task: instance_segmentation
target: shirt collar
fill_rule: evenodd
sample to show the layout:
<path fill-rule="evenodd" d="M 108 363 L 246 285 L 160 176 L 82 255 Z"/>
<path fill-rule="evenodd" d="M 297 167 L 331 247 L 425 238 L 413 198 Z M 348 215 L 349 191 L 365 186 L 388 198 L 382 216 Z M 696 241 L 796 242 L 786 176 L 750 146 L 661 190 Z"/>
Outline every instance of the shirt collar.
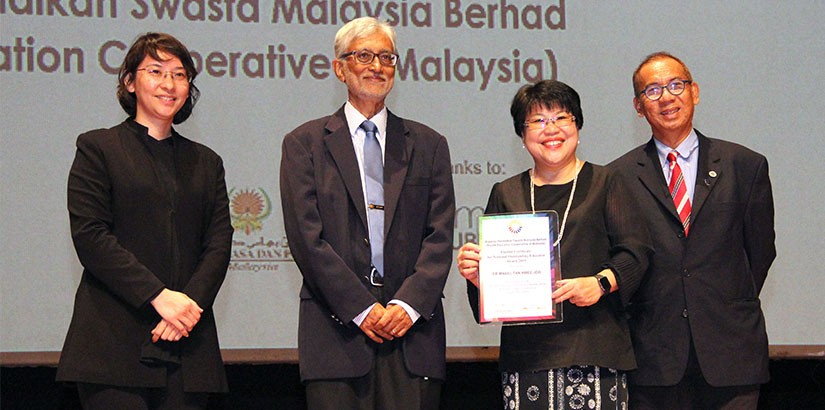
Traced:
<path fill-rule="evenodd" d="M 350 135 L 355 135 L 362 122 L 368 119 L 355 108 L 348 100 L 344 107 L 344 111 L 350 133 Z M 386 136 L 386 131 L 388 111 L 385 105 L 382 109 L 371 118 L 368 118 L 376 125 L 379 136 Z"/>
<path fill-rule="evenodd" d="M 695 130 L 693 128 L 685 140 L 680 143 L 675 149 L 668 146 L 658 140 L 659 139 L 654 138 L 654 142 L 657 149 L 660 160 L 667 164 L 667 156 L 670 152 L 674 151 L 678 152 L 678 156 L 685 160 L 689 160 L 692 155 L 697 151 L 699 146 L 698 137 Z"/>

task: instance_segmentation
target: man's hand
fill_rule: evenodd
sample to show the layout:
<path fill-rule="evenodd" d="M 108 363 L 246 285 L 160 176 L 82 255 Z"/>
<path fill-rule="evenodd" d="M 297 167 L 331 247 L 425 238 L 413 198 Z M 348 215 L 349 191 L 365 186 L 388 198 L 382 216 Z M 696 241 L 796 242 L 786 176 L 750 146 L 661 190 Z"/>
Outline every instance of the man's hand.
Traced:
<path fill-rule="evenodd" d="M 413 322 L 405 310 L 400 305 L 394 304 L 389 304 L 383 316 L 376 325 L 377 328 L 381 329 L 386 336 L 381 336 L 388 340 L 391 340 L 396 337 L 403 337 L 412 326 Z"/>
<path fill-rule="evenodd" d="M 387 339 L 388 334 L 381 329 L 376 328 L 377 324 L 384 315 L 387 310 L 379 303 L 375 303 L 367 316 L 360 325 L 360 329 L 372 340 L 377 343 L 383 343 L 384 339 L 383 338 Z"/>

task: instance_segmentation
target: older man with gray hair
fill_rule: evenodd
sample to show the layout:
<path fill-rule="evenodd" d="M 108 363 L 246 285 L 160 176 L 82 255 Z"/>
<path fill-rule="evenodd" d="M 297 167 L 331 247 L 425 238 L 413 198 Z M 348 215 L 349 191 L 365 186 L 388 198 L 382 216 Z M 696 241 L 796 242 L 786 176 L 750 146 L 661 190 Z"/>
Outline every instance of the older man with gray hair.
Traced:
<path fill-rule="evenodd" d="M 385 107 L 385 98 L 392 89 L 398 57 L 394 28 L 369 16 L 348 22 L 336 34 L 333 66 L 336 77 L 348 87 L 348 100 L 336 113 L 301 125 L 283 139 L 280 186 L 286 232 L 290 248 L 303 277 L 299 318 L 299 362 L 301 378 L 306 385 L 308 409 L 434 409 L 439 407 L 441 385 L 446 375 L 445 319 L 441 300 L 452 257 L 452 241 L 455 204 L 447 139 L 425 125 L 397 117 Z"/>

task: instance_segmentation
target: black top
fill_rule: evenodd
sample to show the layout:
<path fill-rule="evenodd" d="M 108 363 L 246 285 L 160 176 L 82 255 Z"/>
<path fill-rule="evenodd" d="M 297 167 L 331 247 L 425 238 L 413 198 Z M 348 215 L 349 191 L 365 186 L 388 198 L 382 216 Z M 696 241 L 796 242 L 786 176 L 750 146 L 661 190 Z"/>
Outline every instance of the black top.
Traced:
<path fill-rule="evenodd" d="M 504 326 L 501 333 L 500 368 L 507 371 L 527 371 L 546 370 L 574 365 L 593 365 L 623 370 L 634 369 L 636 365 L 623 306 L 639 285 L 647 266 L 652 247 L 647 231 L 635 221 L 636 206 L 619 179 L 603 167 L 585 163 L 580 172 L 573 202 L 560 245 L 561 278 L 591 276 L 608 266 L 616 273 L 620 291 L 605 296 L 593 306 L 581 308 L 564 301 L 562 323 L 512 326 Z M 530 211 L 530 174 L 526 171 L 492 186 L 485 214 Z M 535 186 L 535 206 L 537 210 L 553 210 L 558 212 L 561 225 L 572 186 L 572 182 L 562 185 Z M 478 322 L 478 289 L 468 281 L 468 298 Z"/>
<path fill-rule="evenodd" d="M 71 320 L 57 370 L 57 380 L 137 387 L 162 387 L 167 385 L 166 367 L 157 361 L 180 361 L 184 388 L 187 392 L 224 392 L 228 389 L 220 353 L 212 305 L 226 274 L 231 252 L 232 229 L 222 160 L 213 150 L 176 133 L 160 143 L 149 136 L 147 128 L 130 119 L 114 127 L 90 131 L 78 136 L 76 154 L 68 178 L 67 203 L 74 247 L 84 269 L 77 291 Z M 149 301 L 164 288 L 182 291 L 204 309 L 200 320 L 188 337 L 178 342 L 152 343 L 150 331 L 162 320 Z"/>

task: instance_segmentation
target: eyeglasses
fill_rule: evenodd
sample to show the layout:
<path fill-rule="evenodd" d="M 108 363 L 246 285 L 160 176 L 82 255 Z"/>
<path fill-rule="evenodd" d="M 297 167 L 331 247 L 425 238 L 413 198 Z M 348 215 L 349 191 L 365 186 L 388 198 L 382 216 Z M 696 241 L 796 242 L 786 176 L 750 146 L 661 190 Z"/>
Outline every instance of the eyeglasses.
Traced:
<path fill-rule="evenodd" d="M 690 80 L 675 79 L 669 82 L 666 86 L 652 85 L 647 87 L 638 94 L 639 98 L 643 93 L 650 101 L 658 101 L 664 94 L 665 88 L 672 96 L 677 96 L 683 93 L 689 83 L 693 82 Z"/>
<path fill-rule="evenodd" d="M 576 118 L 572 115 L 563 114 L 552 118 L 538 117 L 527 121 L 523 123 L 526 129 L 533 131 L 544 130 L 548 124 L 552 124 L 559 128 L 567 127 L 575 123 Z"/>
<path fill-rule="evenodd" d="M 345 53 L 339 56 L 341 60 L 353 55 L 356 61 L 361 64 L 371 64 L 377 55 L 380 62 L 383 66 L 393 67 L 397 65 L 398 55 L 386 51 L 377 53 L 367 49 L 362 49 Z"/>
<path fill-rule="evenodd" d="M 138 69 L 135 71 L 145 71 L 148 76 L 152 79 L 158 81 L 165 79 L 166 75 L 169 75 L 175 82 L 179 82 L 181 83 L 189 81 L 189 77 L 186 71 L 162 71 L 156 68 L 147 67 Z"/>

